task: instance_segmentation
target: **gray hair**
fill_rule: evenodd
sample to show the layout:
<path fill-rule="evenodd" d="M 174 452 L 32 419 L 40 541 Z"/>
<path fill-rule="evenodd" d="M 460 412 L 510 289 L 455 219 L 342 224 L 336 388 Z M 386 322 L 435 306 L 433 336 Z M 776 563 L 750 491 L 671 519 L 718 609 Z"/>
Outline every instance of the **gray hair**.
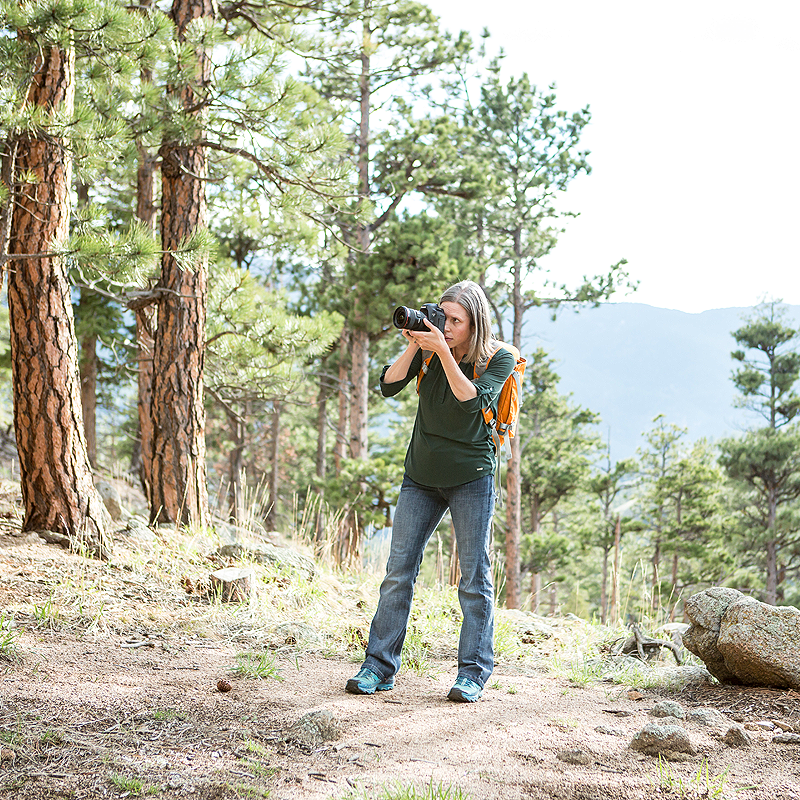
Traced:
<path fill-rule="evenodd" d="M 439 303 L 448 302 L 455 302 L 462 306 L 469 315 L 472 331 L 468 349 L 465 358 L 467 362 L 476 364 L 490 356 L 493 352 L 492 341 L 494 337 L 491 328 L 491 310 L 485 293 L 480 285 L 469 279 L 455 284 L 446 290 L 441 297 Z"/>

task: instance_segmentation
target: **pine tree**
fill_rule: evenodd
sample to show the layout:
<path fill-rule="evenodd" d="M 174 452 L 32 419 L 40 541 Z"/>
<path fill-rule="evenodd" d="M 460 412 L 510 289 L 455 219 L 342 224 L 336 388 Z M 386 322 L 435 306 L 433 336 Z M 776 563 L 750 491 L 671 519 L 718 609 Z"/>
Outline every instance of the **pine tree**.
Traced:
<path fill-rule="evenodd" d="M 743 437 L 725 439 L 720 444 L 720 463 L 738 490 L 737 510 L 746 522 L 747 532 L 744 540 L 752 548 L 751 556 L 763 565 L 765 576 L 765 601 L 772 604 L 777 602 L 781 583 L 787 571 L 796 568 L 793 551 L 800 540 L 800 523 L 794 505 L 800 494 L 800 429 L 794 421 L 800 408 L 800 399 L 794 390 L 800 373 L 800 354 L 796 349 L 798 329 L 787 323 L 784 309 L 776 302 L 760 305 L 746 323 L 732 334 L 740 348 L 732 353 L 732 357 L 740 366 L 733 374 L 734 384 L 740 393 L 738 404 L 757 412 L 766 422 L 766 426 L 747 431 Z"/>
<path fill-rule="evenodd" d="M 40 531 L 48 540 L 85 549 L 91 554 L 107 558 L 111 551 L 105 508 L 93 485 L 82 422 L 77 363 L 77 347 L 68 278 L 73 249 L 69 244 L 70 192 L 73 153 L 102 148 L 102 133 L 95 129 L 83 108 L 75 106 L 76 58 L 94 57 L 100 51 L 105 56 L 97 71 L 124 71 L 126 58 L 142 38 L 138 20 L 132 25 L 126 12 L 117 3 L 98 1 L 75 4 L 61 0 L 21 4 L 5 1 L 0 4 L 0 17 L 5 33 L 0 39 L 0 60 L 2 64 L 3 134 L 1 264 L 7 268 L 15 406 L 15 421 L 25 515 L 22 529 Z"/>
<path fill-rule="evenodd" d="M 503 82 L 500 77 L 501 61 L 494 60 L 481 87 L 480 101 L 473 106 L 466 99 L 463 106 L 464 130 L 469 141 L 464 145 L 472 175 L 483 174 L 482 189 L 466 217 L 464 236 L 475 240 L 472 248 L 486 274 L 487 292 L 500 317 L 503 309 L 512 309 L 512 334 L 509 341 L 520 350 L 524 311 L 545 302 L 554 307 L 565 301 L 594 303 L 611 295 L 627 277 L 620 262 L 603 275 L 587 279 L 575 289 L 542 281 L 539 260 L 556 247 L 560 219 L 569 215 L 557 208 L 556 199 L 577 175 L 588 173 L 587 153 L 579 149 L 580 135 L 590 119 L 588 108 L 569 115 L 556 107 L 555 90 L 539 91 L 526 75 Z M 512 442 L 512 456 L 507 473 L 506 566 L 507 606 L 520 607 L 521 474 L 520 439 L 515 437 Z"/>

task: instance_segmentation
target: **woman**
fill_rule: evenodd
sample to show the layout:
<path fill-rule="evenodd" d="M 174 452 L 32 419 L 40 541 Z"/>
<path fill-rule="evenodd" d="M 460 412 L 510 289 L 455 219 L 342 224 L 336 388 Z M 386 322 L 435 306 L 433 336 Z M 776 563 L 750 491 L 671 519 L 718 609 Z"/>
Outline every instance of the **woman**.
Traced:
<path fill-rule="evenodd" d="M 516 364 L 509 351 L 494 348 L 488 300 L 478 283 L 463 281 L 446 290 L 438 303 L 447 316 L 443 332 L 425 320 L 427 331 L 401 330 L 409 345 L 393 364 L 384 368 L 380 383 L 383 396 L 392 397 L 417 378 L 423 363 L 423 351 L 433 351 L 427 372 L 419 383 L 419 407 L 405 461 L 405 473 L 395 513 L 389 558 L 362 668 L 346 685 L 346 691 L 362 695 L 392 689 L 399 669 L 415 583 L 426 544 L 449 507 L 453 524 L 462 576 L 458 592 L 463 616 L 458 655 L 458 676 L 447 698 L 461 703 L 478 701 L 493 669 L 493 589 L 490 562 L 490 532 L 495 499 L 494 478 L 497 454 L 481 409 L 491 405 L 496 415 L 497 395 Z M 489 362 L 480 378 L 475 378 L 474 364 Z"/>

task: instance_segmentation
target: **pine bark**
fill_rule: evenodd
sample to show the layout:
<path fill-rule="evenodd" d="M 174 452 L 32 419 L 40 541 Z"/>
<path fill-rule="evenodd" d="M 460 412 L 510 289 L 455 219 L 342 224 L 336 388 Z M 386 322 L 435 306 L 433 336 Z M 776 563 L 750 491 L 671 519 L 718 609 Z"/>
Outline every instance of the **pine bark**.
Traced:
<path fill-rule="evenodd" d="M 97 401 L 97 337 L 93 335 L 82 337 L 81 346 L 80 371 L 81 401 L 88 457 L 90 464 L 93 468 L 97 467 L 96 407 Z"/>
<path fill-rule="evenodd" d="M 9 151 L 16 151 L 15 177 L 32 172 L 37 181 L 15 186 L 8 243 L 9 265 L 8 295 L 14 400 L 14 420 L 20 466 L 21 488 L 25 512 L 22 530 L 40 532 L 45 539 L 83 550 L 91 555 L 107 559 L 113 546 L 106 532 L 109 519 L 102 500 L 94 487 L 84 435 L 78 367 L 78 353 L 67 268 L 62 258 L 47 254 L 67 238 L 69 226 L 71 165 L 65 141 L 57 136 L 23 133 L 10 143 Z M 56 47 L 43 48 L 32 65 L 33 74 L 27 98 L 27 104 L 70 113 L 75 98 L 74 52 Z"/>
<path fill-rule="evenodd" d="M 506 607 L 517 609 L 521 606 L 521 449 L 518 436 L 511 439 L 511 458 L 507 465 L 506 480 L 506 537 L 505 544 L 506 566 Z M 524 303 L 521 281 L 522 265 L 521 231 L 517 230 L 514 237 L 514 244 L 516 263 L 514 274 L 513 301 L 514 308 L 513 331 L 513 338 L 512 342 L 517 349 L 521 349 L 521 337 Z"/>
<path fill-rule="evenodd" d="M 190 142 L 164 141 L 160 149 L 162 185 L 161 237 L 163 250 L 153 368 L 153 454 L 150 505 L 152 522 L 207 525 L 208 501 L 206 478 L 205 420 L 203 377 L 207 304 L 207 257 L 197 255 L 191 270 L 181 267 L 174 255 L 192 234 L 206 226 L 207 215 L 205 189 L 207 166 L 203 147 Z M 213 14 L 212 0 L 174 0 L 171 13 L 181 39 L 192 20 Z M 167 93 L 180 97 L 185 112 L 199 114 L 197 95 L 190 86 L 170 86 Z M 208 80 L 208 59 L 199 52 L 198 86 Z"/>

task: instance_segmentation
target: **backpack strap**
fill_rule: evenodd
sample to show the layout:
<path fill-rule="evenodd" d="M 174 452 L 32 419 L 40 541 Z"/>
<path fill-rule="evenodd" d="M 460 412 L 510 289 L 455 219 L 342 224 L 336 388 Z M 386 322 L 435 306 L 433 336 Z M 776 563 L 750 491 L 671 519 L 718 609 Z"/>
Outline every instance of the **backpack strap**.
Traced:
<path fill-rule="evenodd" d="M 417 386 L 416 384 L 417 394 L 419 394 L 419 389 L 422 378 L 428 371 L 434 352 L 432 351 L 422 350 L 422 364 L 417 377 Z"/>

